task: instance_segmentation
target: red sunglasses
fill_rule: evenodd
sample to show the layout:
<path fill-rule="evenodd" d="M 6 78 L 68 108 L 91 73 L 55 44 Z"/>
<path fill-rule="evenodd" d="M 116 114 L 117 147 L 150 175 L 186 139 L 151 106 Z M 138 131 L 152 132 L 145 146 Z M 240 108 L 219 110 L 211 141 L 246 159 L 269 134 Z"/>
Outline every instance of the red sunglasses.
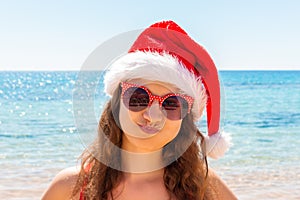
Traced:
<path fill-rule="evenodd" d="M 168 119 L 172 120 L 176 120 L 183 119 L 188 112 L 189 114 L 194 100 L 192 97 L 185 95 L 181 94 L 173 93 L 168 94 L 162 97 L 160 96 L 154 95 L 150 92 L 148 88 L 134 84 L 125 82 L 121 82 L 122 92 L 121 96 L 124 104 L 130 111 L 137 112 L 144 110 L 152 104 L 154 100 L 158 100 L 160 108 L 164 110 L 163 114 L 164 113 Z"/>

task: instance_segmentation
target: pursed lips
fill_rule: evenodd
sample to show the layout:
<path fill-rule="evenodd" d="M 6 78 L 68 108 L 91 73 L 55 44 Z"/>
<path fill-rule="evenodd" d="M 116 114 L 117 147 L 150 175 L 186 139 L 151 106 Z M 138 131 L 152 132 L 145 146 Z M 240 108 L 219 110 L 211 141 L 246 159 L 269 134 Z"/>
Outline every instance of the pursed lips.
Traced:
<path fill-rule="evenodd" d="M 155 127 L 144 125 L 142 125 L 138 124 L 138 125 L 142 130 L 144 132 L 150 134 L 154 134 L 161 130 L 161 129 Z"/>

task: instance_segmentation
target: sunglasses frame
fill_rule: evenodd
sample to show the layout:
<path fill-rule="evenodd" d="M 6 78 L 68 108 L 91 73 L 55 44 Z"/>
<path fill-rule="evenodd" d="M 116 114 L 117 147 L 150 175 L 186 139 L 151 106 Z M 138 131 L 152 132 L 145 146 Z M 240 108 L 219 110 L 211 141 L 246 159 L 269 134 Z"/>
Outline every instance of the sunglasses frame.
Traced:
<path fill-rule="evenodd" d="M 190 113 L 194 100 L 194 98 L 190 96 L 178 93 L 170 93 L 163 96 L 162 97 L 157 95 L 152 94 L 150 90 L 146 87 L 144 86 L 131 83 L 125 82 L 121 82 L 122 92 L 121 96 L 123 100 L 125 92 L 128 90 L 128 89 L 133 87 L 140 88 L 146 91 L 150 99 L 148 104 L 147 108 L 151 106 L 154 100 L 158 100 L 159 102 L 160 109 L 162 109 L 162 104 L 164 101 L 165 100 L 170 97 L 173 96 L 177 97 L 178 96 L 186 100 L 188 104 L 188 112 L 186 113 Z"/>

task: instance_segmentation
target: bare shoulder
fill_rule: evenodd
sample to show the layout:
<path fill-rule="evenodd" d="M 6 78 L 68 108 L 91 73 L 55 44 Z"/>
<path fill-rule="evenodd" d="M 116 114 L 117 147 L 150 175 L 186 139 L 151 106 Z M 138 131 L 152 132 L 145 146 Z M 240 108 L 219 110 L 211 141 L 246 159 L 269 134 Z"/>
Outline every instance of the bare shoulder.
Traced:
<path fill-rule="evenodd" d="M 73 189 L 77 181 L 78 175 L 80 171 L 80 167 L 71 167 L 65 169 L 58 173 L 52 181 L 47 189 L 44 193 L 42 199 L 43 200 L 63 200 L 70 199 L 72 192 Z"/>
<path fill-rule="evenodd" d="M 236 200 L 237 198 L 234 194 L 222 179 L 215 173 L 213 169 L 209 168 L 209 176 L 210 184 L 214 189 L 217 193 L 219 198 L 217 199 L 228 200 Z"/>

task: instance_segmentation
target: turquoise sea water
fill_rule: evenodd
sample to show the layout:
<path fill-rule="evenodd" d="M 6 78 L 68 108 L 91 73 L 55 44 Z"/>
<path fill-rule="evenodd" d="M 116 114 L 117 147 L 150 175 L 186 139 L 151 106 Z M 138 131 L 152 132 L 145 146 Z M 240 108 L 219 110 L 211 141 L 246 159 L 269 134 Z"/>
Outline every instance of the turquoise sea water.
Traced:
<path fill-rule="evenodd" d="M 234 146 L 219 160 L 209 160 L 210 164 L 228 184 L 240 199 L 300 199 L 300 71 L 221 71 L 220 75 L 225 93 L 223 104 L 225 108 L 223 124 L 223 129 L 232 134 Z M 76 84 L 78 72 L 0 72 L 0 166 L 2 170 L 0 177 L 0 199 L 39 199 L 53 177 L 63 168 L 78 164 L 77 158 L 85 147 L 77 132 L 77 128 L 73 116 L 73 110 L 72 92 Z M 103 85 L 95 82 L 97 90 L 95 96 L 97 104 L 95 106 L 97 113 L 106 100 L 99 91 L 103 90 Z"/>

